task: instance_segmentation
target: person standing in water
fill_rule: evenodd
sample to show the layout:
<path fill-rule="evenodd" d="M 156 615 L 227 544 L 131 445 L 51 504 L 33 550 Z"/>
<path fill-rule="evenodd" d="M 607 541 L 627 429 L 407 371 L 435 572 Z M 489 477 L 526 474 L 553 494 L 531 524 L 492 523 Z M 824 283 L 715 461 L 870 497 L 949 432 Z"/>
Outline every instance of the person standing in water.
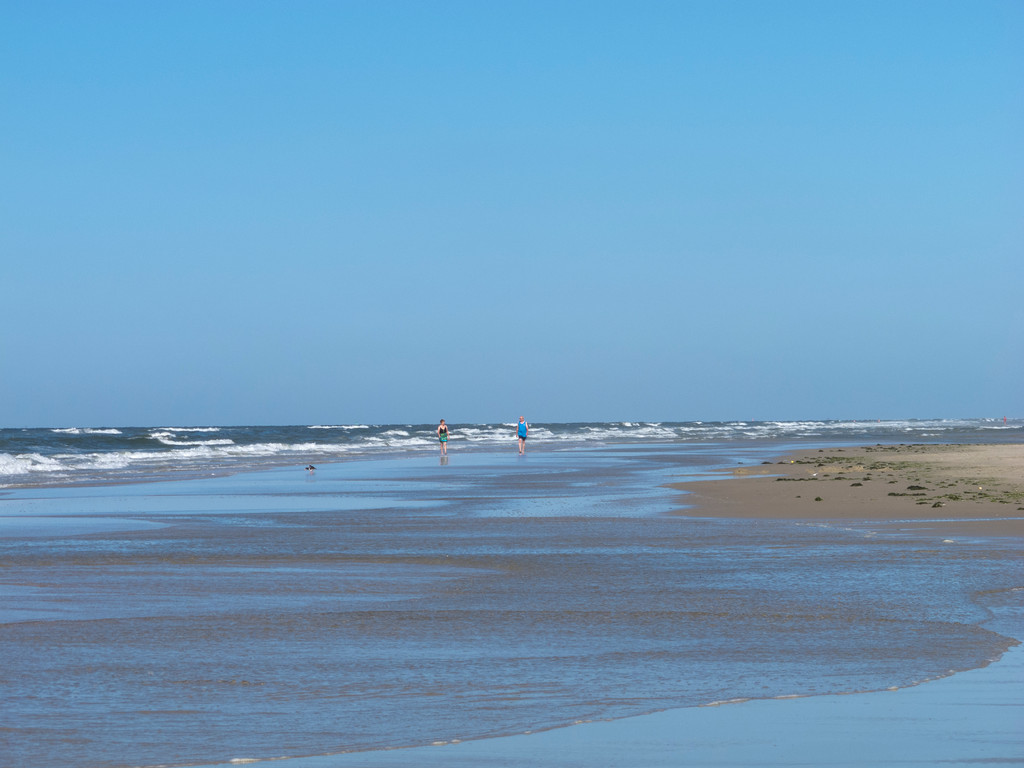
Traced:
<path fill-rule="evenodd" d="M 439 426 L 437 429 L 437 433 L 440 444 L 441 451 L 441 455 L 444 456 L 447 454 L 447 444 L 449 432 L 448 428 L 444 419 L 441 419 Z"/>
<path fill-rule="evenodd" d="M 518 438 L 519 452 L 520 455 L 525 454 L 525 446 L 529 428 L 528 424 L 523 416 L 520 416 L 517 431 Z"/>

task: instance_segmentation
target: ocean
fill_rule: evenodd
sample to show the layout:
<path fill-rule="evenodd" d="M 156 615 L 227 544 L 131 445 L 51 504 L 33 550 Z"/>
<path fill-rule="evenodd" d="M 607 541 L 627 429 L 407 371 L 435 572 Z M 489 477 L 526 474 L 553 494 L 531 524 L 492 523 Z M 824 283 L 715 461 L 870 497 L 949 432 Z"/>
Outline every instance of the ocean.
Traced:
<path fill-rule="evenodd" d="M 687 499 L 667 483 L 710 477 L 716 470 L 771 461 L 795 448 L 901 442 L 1020 442 L 1024 424 L 993 419 L 951 421 L 532 424 L 526 457 L 517 456 L 512 424 L 453 425 L 448 458 L 439 457 L 432 425 L 258 427 L 6 429 L 0 437 L 0 761 L 4 766 L 178 766 L 331 754 L 344 767 L 345 755 L 521 733 L 711 703 L 907 687 L 991 663 L 1016 642 L 992 622 L 993 606 L 1019 600 L 1024 561 L 1016 542 L 963 539 L 951 548 L 924 534 L 881 531 L 869 524 L 707 519 L 672 515 Z"/>
<path fill-rule="evenodd" d="M 353 458 L 413 453 L 436 446 L 436 424 L 350 425 L 264 426 L 68 427 L 64 428 L 0 429 L 0 488 L 78 483 L 128 482 L 172 476 L 200 476 L 299 463 L 337 461 Z M 655 444 L 756 443 L 780 440 L 843 442 L 989 442 L 1024 432 L 1024 420 L 972 419 L 857 421 L 614 422 L 555 424 L 531 423 L 530 442 L 554 450 L 572 447 L 646 442 Z M 464 450 L 493 450 L 508 444 L 516 423 L 500 424 L 452 424 L 452 447 Z"/>

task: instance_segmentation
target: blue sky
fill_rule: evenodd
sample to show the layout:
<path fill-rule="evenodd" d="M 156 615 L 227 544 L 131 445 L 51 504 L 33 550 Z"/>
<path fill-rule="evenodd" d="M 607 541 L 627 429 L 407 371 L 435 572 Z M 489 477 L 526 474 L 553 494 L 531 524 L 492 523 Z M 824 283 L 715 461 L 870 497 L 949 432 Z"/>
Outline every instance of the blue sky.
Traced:
<path fill-rule="evenodd" d="M 1024 3 L 1016 2 L 332 2 L 0 3 L 0 241 L 4 278 L 0 420 L 2 426 L 489 421 L 669 420 L 1024 416 Z"/>

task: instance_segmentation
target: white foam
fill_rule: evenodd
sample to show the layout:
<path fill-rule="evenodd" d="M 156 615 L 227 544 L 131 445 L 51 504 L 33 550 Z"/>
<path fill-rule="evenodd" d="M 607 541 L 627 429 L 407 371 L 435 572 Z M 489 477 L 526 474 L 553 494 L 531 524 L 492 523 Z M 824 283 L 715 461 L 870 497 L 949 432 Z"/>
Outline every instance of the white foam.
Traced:
<path fill-rule="evenodd" d="M 71 428 L 55 428 L 50 431 L 58 434 L 69 434 L 78 435 L 83 434 L 100 435 L 104 434 L 109 435 L 119 435 L 123 434 L 121 430 L 114 428 L 80 428 L 75 427 Z"/>
<path fill-rule="evenodd" d="M 0 454 L 0 475 L 19 475 L 26 474 L 30 471 L 28 462 L 26 462 L 23 456 L 15 456 L 8 453 Z"/>
<path fill-rule="evenodd" d="M 14 455 L 5 453 L 0 455 L 0 474 L 15 475 L 22 475 L 37 472 L 49 472 L 58 471 L 66 468 L 57 457 L 46 456 L 36 453 Z"/>
<path fill-rule="evenodd" d="M 151 432 L 149 436 L 168 446 L 216 445 L 229 445 L 234 444 L 234 441 L 228 438 L 223 438 L 208 440 L 185 440 L 177 439 L 175 432 L 189 431 L 187 430 L 167 430 L 163 431 Z"/>
<path fill-rule="evenodd" d="M 217 432 L 221 431 L 221 427 L 193 427 L 189 428 L 179 427 L 159 427 L 158 430 L 162 432 Z"/>

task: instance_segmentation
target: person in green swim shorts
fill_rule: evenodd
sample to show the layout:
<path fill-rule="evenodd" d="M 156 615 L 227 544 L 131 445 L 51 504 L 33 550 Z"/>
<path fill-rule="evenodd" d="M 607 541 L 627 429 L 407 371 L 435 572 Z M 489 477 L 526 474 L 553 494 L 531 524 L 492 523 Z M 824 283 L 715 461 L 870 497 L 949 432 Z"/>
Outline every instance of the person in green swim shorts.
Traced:
<path fill-rule="evenodd" d="M 437 432 L 438 438 L 440 442 L 441 454 L 443 456 L 447 454 L 447 444 L 449 433 L 448 428 L 444 419 L 441 419 Z"/>

